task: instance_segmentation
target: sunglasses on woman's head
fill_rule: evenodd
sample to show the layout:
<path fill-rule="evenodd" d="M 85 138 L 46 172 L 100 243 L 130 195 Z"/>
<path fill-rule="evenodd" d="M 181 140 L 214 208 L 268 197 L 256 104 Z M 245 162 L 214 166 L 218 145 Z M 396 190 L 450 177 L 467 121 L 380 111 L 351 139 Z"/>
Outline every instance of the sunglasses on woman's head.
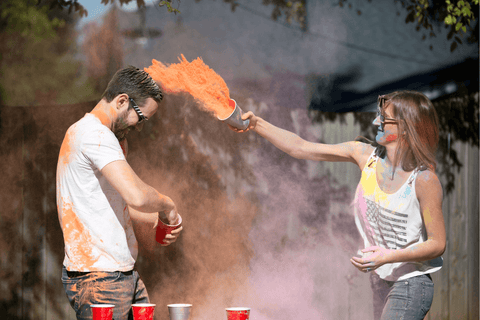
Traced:
<path fill-rule="evenodd" d="M 385 103 L 388 99 L 385 98 L 385 95 L 381 95 L 378 97 L 377 104 L 378 108 L 377 109 L 377 117 L 380 117 L 380 119 L 382 123 L 386 120 L 390 121 L 397 122 L 397 120 L 392 118 L 387 118 L 383 115 L 382 111 L 384 107 Z"/>
<path fill-rule="evenodd" d="M 384 125 L 386 121 L 393 122 L 391 123 L 395 123 L 399 122 L 397 120 L 392 118 L 388 118 L 384 116 L 382 111 L 384 107 L 385 103 L 388 99 L 386 99 L 384 95 L 380 95 L 378 98 L 377 103 L 378 108 L 377 109 L 377 113 L 376 117 L 379 117 L 380 119 L 380 124 L 381 122 L 380 128 L 383 130 Z"/>

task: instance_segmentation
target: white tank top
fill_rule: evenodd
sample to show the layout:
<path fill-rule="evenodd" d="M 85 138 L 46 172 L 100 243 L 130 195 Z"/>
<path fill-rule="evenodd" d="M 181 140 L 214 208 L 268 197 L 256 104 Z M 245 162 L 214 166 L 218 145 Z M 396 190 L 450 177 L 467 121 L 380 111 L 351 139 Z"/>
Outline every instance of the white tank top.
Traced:
<path fill-rule="evenodd" d="M 364 242 L 364 247 L 377 246 L 389 249 L 400 249 L 407 248 L 427 240 L 426 230 L 421 215 L 419 202 L 416 195 L 415 186 L 415 180 L 419 170 L 415 169 L 407 180 L 395 193 L 389 194 L 382 191 L 377 183 L 376 166 L 379 158 L 373 151 L 362 171 L 361 179 L 356 190 L 354 202 L 355 222 Z M 439 257 L 431 260 L 419 262 L 404 262 L 385 264 L 374 271 L 384 280 L 393 281 L 402 280 L 419 275 L 437 272 L 443 266 L 443 259 Z"/>

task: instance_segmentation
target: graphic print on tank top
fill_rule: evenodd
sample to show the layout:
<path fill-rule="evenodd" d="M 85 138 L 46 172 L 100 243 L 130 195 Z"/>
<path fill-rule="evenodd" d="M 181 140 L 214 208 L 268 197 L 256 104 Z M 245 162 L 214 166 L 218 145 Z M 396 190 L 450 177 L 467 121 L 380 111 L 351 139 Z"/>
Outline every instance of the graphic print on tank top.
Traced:
<path fill-rule="evenodd" d="M 378 184 L 376 168 L 379 158 L 373 150 L 362 171 L 361 178 L 356 190 L 353 204 L 355 217 L 355 223 L 364 243 L 359 249 L 359 255 L 365 256 L 360 250 L 368 247 L 377 246 L 393 250 L 408 248 L 427 241 L 427 236 L 422 217 L 420 205 L 416 194 L 415 181 L 420 169 L 414 169 L 407 181 L 394 193 L 385 193 Z M 397 281 L 424 274 L 435 272 L 442 268 L 443 260 L 440 256 L 431 260 L 424 261 L 387 263 L 377 268 L 373 271 L 382 279 L 390 281 Z"/>
<path fill-rule="evenodd" d="M 390 249 L 401 249 L 406 247 L 408 243 L 407 238 L 408 212 L 400 212 L 390 209 L 398 207 L 393 203 L 400 203 L 413 195 L 412 192 L 413 186 L 418 170 L 414 170 L 404 184 L 396 192 L 389 194 L 382 191 L 377 182 L 376 177 L 376 168 L 378 156 L 372 155 L 366 165 L 363 180 L 365 188 L 361 192 L 365 207 L 364 212 L 364 218 L 368 224 L 368 227 L 364 225 L 365 231 L 370 243 L 378 245 Z"/>
<path fill-rule="evenodd" d="M 367 206 L 366 215 L 371 227 L 374 232 L 373 236 L 376 243 L 384 243 L 385 248 L 394 249 L 399 249 L 404 248 L 407 242 L 406 237 L 407 235 L 406 230 L 408 214 L 401 213 L 390 210 L 381 206 L 375 202 L 365 198 Z"/>

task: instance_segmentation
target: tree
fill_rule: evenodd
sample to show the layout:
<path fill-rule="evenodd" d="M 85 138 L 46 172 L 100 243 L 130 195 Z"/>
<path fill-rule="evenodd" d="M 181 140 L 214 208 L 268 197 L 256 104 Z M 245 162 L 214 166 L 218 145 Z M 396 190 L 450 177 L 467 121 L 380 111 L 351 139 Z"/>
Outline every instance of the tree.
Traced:
<path fill-rule="evenodd" d="M 123 52 L 122 47 L 123 43 L 119 31 L 118 27 L 117 10 L 114 8 L 106 14 L 102 25 L 97 25 L 96 23 L 92 23 L 86 26 L 86 33 L 85 40 L 82 45 L 83 51 L 87 60 L 86 66 L 88 78 L 92 81 L 96 92 L 100 94 L 104 91 L 115 72 L 123 66 Z"/>
<path fill-rule="evenodd" d="M 458 45 L 463 43 L 462 39 L 463 35 L 467 35 L 467 43 L 478 43 L 478 21 L 479 13 L 478 0 L 395 0 L 395 3 L 400 3 L 402 7 L 408 12 L 405 21 L 407 23 L 417 23 L 416 30 L 427 32 L 430 37 L 437 37 L 433 26 L 442 27 L 449 29 L 446 39 L 450 40 L 453 38 L 450 49 L 451 53 L 456 49 Z M 350 1 L 348 0 L 339 0 L 339 6 L 343 7 Z M 422 37 L 424 41 L 427 37 L 425 33 Z M 352 4 L 348 4 L 348 8 L 352 9 Z M 361 15 L 361 10 L 357 10 L 358 14 Z M 399 11 L 396 15 L 400 15 Z"/>
<path fill-rule="evenodd" d="M 47 1 L 45 2 L 50 2 L 51 9 L 52 8 L 58 7 L 62 9 L 67 9 L 69 14 L 73 12 L 77 12 L 81 17 L 88 16 L 88 11 L 76 0 L 59 0 Z M 105 5 L 112 4 L 116 2 L 116 0 L 105 0 L 101 0 L 101 3 Z M 136 0 L 138 7 L 145 7 L 145 0 Z M 134 0 L 117 0 L 121 5 L 126 4 Z M 43 0 L 38 0 L 39 4 Z"/>
<path fill-rule="evenodd" d="M 285 16 L 286 21 L 290 24 L 294 21 L 300 24 L 303 31 L 307 31 L 307 21 L 306 0 L 262 0 L 262 4 L 266 6 L 273 5 L 273 9 L 271 14 L 271 18 L 275 21 L 280 17 Z M 232 4 L 230 5 L 233 12 L 238 5 L 238 2 L 235 0 L 224 0 L 224 2 Z"/>
<path fill-rule="evenodd" d="M 7 0 L 0 3 L 0 38 L 2 45 L 0 49 L 0 66 L 2 73 L 0 80 L 0 87 L 2 94 L 1 104 L 8 105 L 42 105 L 52 103 L 64 103 L 88 97 L 90 91 L 87 82 L 77 77 L 82 64 L 75 59 L 75 32 L 74 28 L 77 17 L 57 8 L 52 9 L 47 2 L 40 4 L 33 0 Z"/>
<path fill-rule="evenodd" d="M 453 40 L 450 49 L 452 53 L 459 44 L 463 44 L 462 37 L 467 34 L 467 43 L 478 43 L 478 17 L 479 15 L 478 0 L 394 0 L 395 3 L 400 3 L 403 9 L 407 11 L 405 23 L 417 23 L 417 31 L 423 31 L 427 32 L 429 37 L 436 37 L 434 26 L 443 26 L 448 29 L 447 40 Z M 287 23 L 298 22 L 305 33 L 308 29 L 307 18 L 307 7 L 306 0 L 262 0 L 262 4 L 266 6 L 273 5 L 271 17 L 275 21 L 284 15 Z M 78 11 L 81 16 L 89 14 L 77 0 L 54 0 L 54 4 L 68 9 L 70 13 L 73 10 Z M 179 9 L 172 6 L 175 1 L 180 7 L 180 0 L 165 0 L 159 2 L 159 6 L 166 6 L 169 12 L 180 13 Z M 118 0 L 121 5 L 126 4 L 132 1 L 136 1 L 139 8 L 145 6 L 145 0 Z M 232 12 L 241 4 L 236 0 L 224 0 L 225 3 L 230 3 Z M 353 6 L 348 0 L 337 0 L 340 7 L 348 6 L 351 10 Z M 116 0 L 100 0 L 104 4 L 114 3 Z M 427 34 L 423 34 L 423 40 L 427 39 Z M 362 14 L 362 10 L 357 10 L 358 15 Z M 400 11 L 396 13 L 400 16 Z"/>

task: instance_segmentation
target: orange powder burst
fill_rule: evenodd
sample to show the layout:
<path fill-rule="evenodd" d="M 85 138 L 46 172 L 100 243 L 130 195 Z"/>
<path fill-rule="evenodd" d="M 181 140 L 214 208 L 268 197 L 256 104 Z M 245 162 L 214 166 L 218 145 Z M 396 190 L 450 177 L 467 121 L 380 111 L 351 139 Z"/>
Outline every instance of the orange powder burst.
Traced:
<path fill-rule="evenodd" d="M 168 93 L 174 93 L 187 92 L 197 99 L 202 102 L 203 107 L 212 112 L 218 117 L 222 119 L 226 118 L 232 113 L 233 109 L 229 104 L 230 97 L 228 88 L 223 78 L 205 64 L 201 58 L 198 58 L 189 63 L 182 54 L 179 63 L 167 66 L 156 60 L 152 60 L 152 65 L 144 70 L 151 75 L 152 78 L 161 85 L 164 91 Z"/>

